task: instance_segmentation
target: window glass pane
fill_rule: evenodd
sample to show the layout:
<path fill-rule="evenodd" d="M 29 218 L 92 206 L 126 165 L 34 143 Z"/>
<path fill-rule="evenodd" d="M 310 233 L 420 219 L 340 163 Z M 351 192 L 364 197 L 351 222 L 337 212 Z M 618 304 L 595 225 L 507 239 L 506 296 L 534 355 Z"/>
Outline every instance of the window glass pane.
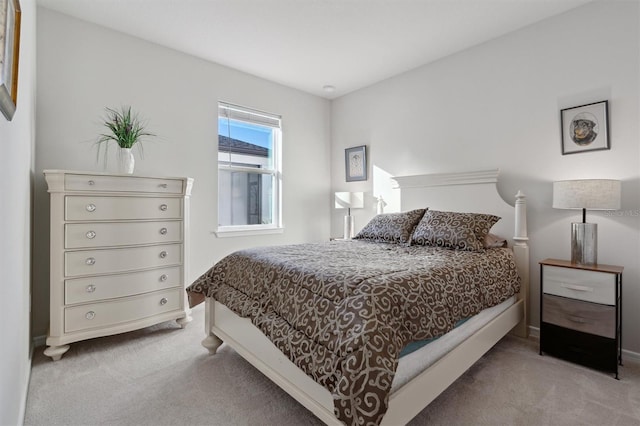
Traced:
<path fill-rule="evenodd" d="M 219 226 L 273 224 L 273 191 L 275 178 L 272 174 L 253 173 L 240 171 L 226 170 L 222 167 L 218 172 L 219 192 L 219 211 L 218 216 Z"/>
<path fill-rule="evenodd" d="M 219 117 L 218 127 L 219 131 L 218 146 L 218 160 L 221 165 L 226 165 L 272 169 L 274 168 L 274 129 L 270 127 L 245 122 L 224 117 Z"/>
<path fill-rule="evenodd" d="M 221 102 L 218 105 L 218 224 L 222 228 L 222 232 L 233 232 L 226 227 L 254 226 L 258 229 L 280 227 L 282 222 L 280 209 L 281 197 L 280 189 L 282 184 L 280 157 L 281 141 L 281 116 Z"/>

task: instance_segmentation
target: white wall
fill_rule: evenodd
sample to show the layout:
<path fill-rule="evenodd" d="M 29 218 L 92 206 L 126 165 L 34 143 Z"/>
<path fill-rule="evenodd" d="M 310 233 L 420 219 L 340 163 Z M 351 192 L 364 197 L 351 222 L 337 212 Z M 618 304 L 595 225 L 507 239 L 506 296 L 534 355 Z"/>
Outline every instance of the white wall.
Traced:
<path fill-rule="evenodd" d="M 589 211 L 586 219 L 599 225 L 599 262 L 624 266 L 623 348 L 640 353 L 640 269 L 640 142 L 639 119 L 640 62 L 639 2 L 607 2 L 599 1 L 579 8 L 337 99 L 332 104 L 332 190 L 367 191 L 365 210 L 352 211 L 359 229 L 375 214 L 372 196 L 383 183 L 377 176 L 500 168 L 501 172 L 500 193 L 510 203 L 519 188 L 527 195 L 531 253 L 531 325 L 539 326 L 539 261 L 548 257 L 569 258 L 570 222 L 581 220 L 577 211 L 551 209 L 552 181 L 577 178 L 610 178 L 623 180 L 622 211 L 615 217 Z M 559 109 L 606 99 L 610 102 L 610 150 L 561 156 Z M 368 145 L 371 178 L 365 182 L 346 183 L 344 179 L 344 148 L 364 144 Z M 341 235 L 342 212 L 332 212 L 332 234 Z"/>
<path fill-rule="evenodd" d="M 35 109 L 36 9 L 34 0 L 21 0 L 22 19 L 18 85 L 18 100 L 16 112 L 10 123 L 0 114 L 0 146 L 2 150 L 0 157 L 0 334 L 2 341 L 0 349 L 0 425 L 13 425 L 22 424 L 25 406 L 31 362 L 30 337 L 30 323 L 31 237 L 33 157 L 35 141 Z"/>
<path fill-rule="evenodd" d="M 190 275 L 193 280 L 224 255 L 243 247 L 328 240 L 330 226 L 328 197 L 330 185 L 329 101 L 85 22 L 42 8 L 38 8 L 38 135 L 36 147 L 35 222 L 36 245 L 34 255 L 34 332 L 36 336 L 45 334 L 49 318 L 48 299 L 48 211 L 49 203 L 42 171 L 47 168 L 103 171 L 102 163 L 97 164 L 93 141 L 101 131 L 100 120 L 106 106 L 130 105 L 148 120 L 149 129 L 160 137 L 144 145 L 144 158 L 136 158 L 136 174 L 189 176 L 195 179 L 191 203 Z M 213 232 L 217 226 L 217 115 L 219 100 L 282 115 L 283 139 L 283 208 L 284 234 L 217 239 Z"/>

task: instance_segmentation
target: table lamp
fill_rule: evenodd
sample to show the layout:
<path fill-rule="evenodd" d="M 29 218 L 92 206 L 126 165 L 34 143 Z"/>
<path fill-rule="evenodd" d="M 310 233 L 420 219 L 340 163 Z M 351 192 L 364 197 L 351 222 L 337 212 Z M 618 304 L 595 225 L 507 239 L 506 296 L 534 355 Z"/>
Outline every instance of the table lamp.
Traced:
<path fill-rule="evenodd" d="M 582 223 L 571 223 L 571 263 L 591 265 L 597 264 L 597 223 L 586 223 L 586 210 L 620 210 L 621 198 L 621 182 L 617 180 L 603 179 L 583 179 L 581 180 L 567 180 L 553 182 L 553 208 L 564 209 L 582 209 Z"/>
<path fill-rule="evenodd" d="M 347 214 L 344 218 L 344 222 L 343 239 L 350 239 L 354 237 L 354 217 L 350 215 L 350 210 L 353 208 L 364 208 L 364 192 L 335 192 L 335 208 L 338 209 L 347 208 L 348 210 Z"/>

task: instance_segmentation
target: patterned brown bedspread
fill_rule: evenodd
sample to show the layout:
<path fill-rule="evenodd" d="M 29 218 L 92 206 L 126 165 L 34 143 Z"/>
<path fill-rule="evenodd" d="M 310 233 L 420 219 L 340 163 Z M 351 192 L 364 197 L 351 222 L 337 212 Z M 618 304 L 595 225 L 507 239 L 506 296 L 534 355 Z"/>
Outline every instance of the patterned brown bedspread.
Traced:
<path fill-rule="evenodd" d="M 405 246 L 353 240 L 259 248 L 239 251 L 224 258 L 186 289 L 192 307 L 210 296 L 227 306 L 240 316 L 247 317 L 285 354 L 308 375 L 332 393 L 336 417 L 348 425 L 379 424 L 387 408 L 388 398 L 400 351 L 408 342 L 439 336 L 449 331 L 457 321 L 503 301 L 519 291 L 520 282 L 512 252 L 508 249 L 491 249 L 481 253 L 420 246 Z"/>

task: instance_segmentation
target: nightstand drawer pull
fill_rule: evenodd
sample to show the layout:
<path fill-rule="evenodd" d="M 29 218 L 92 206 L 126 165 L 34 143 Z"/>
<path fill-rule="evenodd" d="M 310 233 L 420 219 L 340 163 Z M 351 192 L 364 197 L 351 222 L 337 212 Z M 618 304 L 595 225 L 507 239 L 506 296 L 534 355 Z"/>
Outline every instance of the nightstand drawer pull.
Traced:
<path fill-rule="evenodd" d="M 169 277 L 165 274 L 161 275 L 159 279 L 161 282 L 165 282 L 168 278 Z"/>
<path fill-rule="evenodd" d="M 168 299 L 163 297 L 160 301 L 160 304 L 163 305 L 164 305 L 168 303 Z"/>
<path fill-rule="evenodd" d="M 94 239 L 96 236 L 97 235 L 95 231 L 89 230 L 91 231 L 86 232 L 85 236 L 89 239 Z"/>
<path fill-rule="evenodd" d="M 168 232 L 166 227 L 162 227 L 164 228 L 161 228 L 159 232 L 160 232 L 161 235 L 166 235 L 167 233 Z"/>
<path fill-rule="evenodd" d="M 580 324 L 585 324 L 589 322 L 587 319 L 580 317 L 568 315 L 567 316 L 566 318 L 571 321 Z"/>
<path fill-rule="evenodd" d="M 167 257 L 168 253 L 165 251 L 161 251 L 159 255 L 159 257 L 163 259 Z"/>
<path fill-rule="evenodd" d="M 94 311 L 90 311 L 86 313 L 85 318 L 88 320 L 93 320 L 95 317 L 95 313 Z"/>
<path fill-rule="evenodd" d="M 581 286 L 577 285 L 569 284 L 563 284 L 565 283 L 561 284 L 561 287 L 566 288 L 571 290 L 588 292 L 592 292 L 594 291 L 592 287 Z"/>
<path fill-rule="evenodd" d="M 88 185 L 92 186 L 95 185 L 95 181 L 93 180 L 88 180 Z"/>
<path fill-rule="evenodd" d="M 96 205 L 92 203 L 86 206 L 86 210 L 89 212 L 94 212 L 96 209 Z"/>
<path fill-rule="evenodd" d="M 87 293 L 91 293 L 95 292 L 96 288 L 96 286 L 94 285 L 89 285 L 86 287 L 86 291 Z"/>
<path fill-rule="evenodd" d="M 91 257 L 90 257 L 86 259 L 85 264 L 89 266 L 91 266 L 95 265 L 96 261 L 95 258 Z"/>
<path fill-rule="evenodd" d="M 168 186 L 168 184 L 164 183 L 162 184 L 161 184 L 158 186 L 164 189 L 166 189 Z"/>
<path fill-rule="evenodd" d="M 161 204 L 159 208 L 160 208 L 161 211 L 167 211 L 168 207 L 167 204 Z"/>

